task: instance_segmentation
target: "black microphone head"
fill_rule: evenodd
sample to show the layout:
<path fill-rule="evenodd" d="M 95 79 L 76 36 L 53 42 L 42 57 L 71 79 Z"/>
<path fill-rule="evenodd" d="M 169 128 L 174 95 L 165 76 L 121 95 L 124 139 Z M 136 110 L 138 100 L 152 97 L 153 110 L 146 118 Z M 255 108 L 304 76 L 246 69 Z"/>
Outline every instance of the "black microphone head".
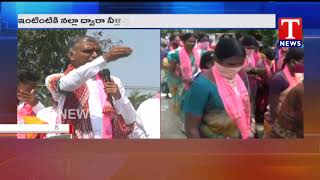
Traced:
<path fill-rule="evenodd" d="M 110 81 L 111 80 L 110 75 L 110 70 L 108 69 L 103 69 L 101 72 L 104 77 L 105 77 L 107 81 Z"/>

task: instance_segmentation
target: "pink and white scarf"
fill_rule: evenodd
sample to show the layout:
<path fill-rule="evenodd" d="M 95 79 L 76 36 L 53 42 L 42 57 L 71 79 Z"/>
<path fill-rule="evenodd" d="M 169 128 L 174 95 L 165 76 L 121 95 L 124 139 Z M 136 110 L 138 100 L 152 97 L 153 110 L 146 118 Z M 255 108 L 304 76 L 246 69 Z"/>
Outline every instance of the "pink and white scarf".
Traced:
<path fill-rule="evenodd" d="M 235 80 L 235 88 L 239 91 L 238 95 L 235 91 L 227 81 L 224 77 L 222 77 L 216 66 L 212 66 L 212 72 L 216 81 L 216 82 L 220 96 L 224 105 L 226 111 L 231 119 L 236 125 L 241 133 L 242 139 L 246 139 L 249 137 L 251 129 L 250 128 L 250 110 L 251 112 L 250 105 L 250 100 L 249 95 L 244 83 L 238 74 L 236 75 Z"/>
<path fill-rule="evenodd" d="M 266 70 L 267 76 L 268 78 L 272 78 L 270 77 L 276 72 L 276 68 L 274 60 L 272 61 L 270 65 L 269 64 L 267 61 L 269 60 L 263 60 L 264 65 Z"/>
<path fill-rule="evenodd" d="M 246 57 L 245 64 L 244 62 L 244 67 L 256 67 L 257 61 L 256 63 L 256 59 L 253 54 L 251 55 Z"/>
<path fill-rule="evenodd" d="M 193 75 L 191 61 L 190 57 L 185 48 L 181 48 L 178 53 L 179 53 L 180 64 L 182 79 L 185 80 L 193 79 Z M 198 48 L 193 48 L 193 55 L 195 59 L 196 66 L 199 70 L 200 66 L 200 53 Z M 188 89 L 189 89 L 189 84 L 184 83 L 185 88 Z"/>
<path fill-rule="evenodd" d="M 24 124 L 24 122 L 23 117 L 26 116 L 35 116 L 35 114 L 32 109 L 32 106 L 26 103 L 23 103 L 23 107 L 19 109 L 17 109 L 17 124 Z M 25 139 L 27 138 L 25 133 L 18 133 L 17 136 L 18 139 Z"/>
<path fill-rule="evenodd" d="M 103 106 L 103 119 L 102 138 L 105 139 L 112 139 L 112 119 L 114 115 L 114 110 L 112 107 L 112 106 L 109 101 L 109 98 L 104 91 L 104 86 L 105 82 L 104 81 L 98 73 L 96 76 L 96 77 L 98 88 L 98 93 L 100 98 L 101 106 L 102 108 Z"/>

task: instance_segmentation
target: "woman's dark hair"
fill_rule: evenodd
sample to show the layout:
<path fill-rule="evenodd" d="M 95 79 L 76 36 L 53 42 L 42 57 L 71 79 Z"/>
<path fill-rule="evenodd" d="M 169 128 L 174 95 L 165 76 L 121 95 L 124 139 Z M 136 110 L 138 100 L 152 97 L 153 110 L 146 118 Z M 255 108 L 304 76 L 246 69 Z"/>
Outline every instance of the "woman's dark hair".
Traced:
<path fill-rule="evenodd" d="M 235 35 L 236 40 L 240 40 L 243 36 L 244 38 L 244 34 L 241 32 L 236 32 Z"/>
<path fill-rule="evenodd" d="M 254 45 L 258 50 L 259 46 L 260 46 L 258 41 L 255 41 L 255 45 Z"/>
<path fill-rule="evenodd" d="M 263 36 L 261 34 L 257 34 L 255 35 L 254 36 L 257 41 L 262 41 Z"/>
<path fill-rule="evenodd" d="M 40 78 L 38 74 L 24 69 L 20 69 L 19 71 L 18 69 L 18 76 L 17 74 L 18 80 L 18 82 L 25 83 L 32 82 L 36 82 L 40 80 Z"/>
<path fill-rule="evenodd" d="M 192 33 L 186 33 L 182 35 L 181 35 L 180 39 L 184 42 L 188 40 L 189 38 L 194 37 L 196 36 Z"/>
<path fill-rule="evenodd" d="M 201 34 L 198 35 L 198 39 L 200 43 L 201 39 L 205 38 L 206 37 L 207 37 L 209 41 L 209 36 L 206 34 L 201 33 Z"/>
<path fill-rule="evenodd" d="M 215 51 L 215 56 L 221 61 L 222 61 L 227 58 L 236 56 L 237 57 L 241 57 L 245 58 L 246 56 L 245 50 L 238 41 L 233 38 L 224 38 L 220 40 L 216 46 Z"/>
<path fill-rule="evenodd" d="M 290 63 L 295 60 L 296 61 L 301 61 L 304 57 L 304 50 L 303 48 L 299 48 L 295 47 L 297 48 L 289 48 L 289 49 L 284 59 L 284 63 L 283 64 L 282 69 L 284 69 L 285 65 L 289 63 Z"/>
<path fill-rule="evenodd" d="M 224 38 L 233 38 L 233 36 L 229 34 L 223 34 L 219 39 L 219 41 Z"/>
<path fill-rule="evenodd" d="M 271 60 L 275 59 L 275 55 L 276 55 L 275 51 L 270 48 L 266 48 L 264 51 L 264 53 L 267 59 Z"/>
<path fill-rule="evenodd" d="M 172 34 L 171 36 L 170 34 L 169 40 L 170 42 L 174 41 L 177 36 L 180 36 L 177 34 Z"/>
<path fill-rule="evenodd" d="M 256 40 L 253 36 L 249 35 L 246 35 L 242 40 L 241 42 L 243 46 L 256 46 Z"/>
<path fill-rule="evenodd" d="M 200 63 L 200 68 L 203 69 L 209 69 L 209 67 L 207 67 L 207 63 L 211 61 L 214 62 L 214 52 L 212 51 L 208 51 L 206 52 L 201 56 Z"/>

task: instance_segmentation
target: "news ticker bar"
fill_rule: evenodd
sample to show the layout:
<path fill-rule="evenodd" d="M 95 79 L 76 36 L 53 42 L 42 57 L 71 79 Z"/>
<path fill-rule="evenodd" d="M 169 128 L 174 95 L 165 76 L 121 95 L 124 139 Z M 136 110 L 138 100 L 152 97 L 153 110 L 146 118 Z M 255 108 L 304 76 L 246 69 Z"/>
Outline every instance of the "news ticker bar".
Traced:
<path fill-rule="evenodd" d="M 276 14 L 18 14 L 18 28 L 92 28 L 167 28 L 276 28 Z"/>
<path fill-rule="evenodd" d="M 0 124 L 0 133 L 72 133 L 73 131 L 73 126 L 68 124 L 51 125 L 45 124 Z"/>

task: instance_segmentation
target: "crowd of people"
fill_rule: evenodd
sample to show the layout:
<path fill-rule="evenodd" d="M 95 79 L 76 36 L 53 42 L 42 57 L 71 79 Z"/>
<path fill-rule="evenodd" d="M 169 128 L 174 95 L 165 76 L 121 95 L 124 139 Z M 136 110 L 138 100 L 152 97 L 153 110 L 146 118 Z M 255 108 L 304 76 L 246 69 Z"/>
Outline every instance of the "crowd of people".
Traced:
<path fill-rule="evenodd" d="M 106 65 L 112 62 L 131 55 L 132 49 L 128 47 L 117 46 L 105 53 L 101 53 L 101 48 L 98 42 L 93 37 L 87 36 L 76 36 L 68 42 L 67 53 L 68 65 L 64 72 L 50 75 L 46 77 L 45 82 L 39 82 L 37 75 L 25 70 L 20 69 L 18 75 L 17 96 L 18 100 L 17 113 L 17 124 L 50 124 L 54 125 L 63 124 L 69 124 L 73 125 L 75 131 L 72 135 L 56 134 L 41 134 L 37 133 L 23 134 L 18 134 L 17 138 L 21 139 L 52 138 L 65 137 L 75 139 L 115 139 L 119 138 L 124 139 L 132 139 L 149 138 L 156 139 L 160 138 L 160 95 L 158 94 L 142 103 L 136 111 L 130 101 L 125 94 L 125 89 L 120 79 L 105 72 Z M 46 107 L 36 97 L 37 83 L 45 83 L 50 95 L 52 106 Z"/>
<path fill-rule="evenodd" d="M 188 138 L 240 138 L 244 139 L 253 138 L 303 138 L 303 105 L 302 107 L 304 68 L 304 48 L 291 48 L 272 46 L 268 47 L 260 45 L 255 37 L 251 35 L 238 33 L 235 37 L 226 34 L 222 36 L 214 47 L 208 35 L 204 34 L 184 33 L 173 33 L 168 39 L 162 38 L 161 44 L 162 92 L 167 93 L 167 98 L 172 98 L 171 110 L 180 118 L 184 125 L 184 132 Z"/>

